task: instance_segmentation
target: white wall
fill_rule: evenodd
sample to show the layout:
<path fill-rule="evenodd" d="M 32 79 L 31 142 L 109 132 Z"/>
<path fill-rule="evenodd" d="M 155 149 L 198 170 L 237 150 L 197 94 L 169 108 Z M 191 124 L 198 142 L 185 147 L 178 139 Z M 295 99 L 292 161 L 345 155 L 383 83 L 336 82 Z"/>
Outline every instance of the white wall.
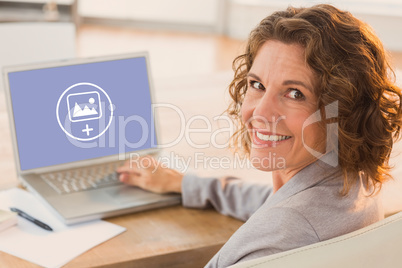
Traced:
<path fill-rule="evenodd" d="M 218 18 L 218 10 L 219 0 L 133 0 L 80 0 L 78 3 L 79 14 L 84 17 L 92 17 L 129 20 L 142 21 L 146 21 L 172 23 L 182 23 L 202 25 L 215 25 Z"/>
<path fill-rule="evenodd" d="M 285 9 L 288 5 L 299 6 L 310 6 L 314 4 L 326 2 L 332 4 L 341 9 L 349 11 L 358 18 L 370 24 L 383 42 L 385 47 L 390 50 L 402 51 L 402 34 L 400 34 L 402 27 L 402 0 L 335 0 L 329 1 L 307 0 L 302 1 L 292 0 L 285 1 L 271 0 L 228 0 L 226 8 L 227 17 L 225 25 L 225 33 L 231 37 L 239 39 L 246 39 L 249 33 L 262 19 L 276 10 Z"/>
<path fill-rule="evenodd" d="M 76 33 L 74 24 L 70 23 L 58 23 L 38 22 L 36 23 L 0 23 L 0 36 L 4 37 L 0 43 L 0 69 L 7 66 L 28 64 L 40 62 L 52 61 L 72 58 L 76 57 L 75 38 Z M 0 77 L 0 91 L 3 87 L 2 74 Z"/>

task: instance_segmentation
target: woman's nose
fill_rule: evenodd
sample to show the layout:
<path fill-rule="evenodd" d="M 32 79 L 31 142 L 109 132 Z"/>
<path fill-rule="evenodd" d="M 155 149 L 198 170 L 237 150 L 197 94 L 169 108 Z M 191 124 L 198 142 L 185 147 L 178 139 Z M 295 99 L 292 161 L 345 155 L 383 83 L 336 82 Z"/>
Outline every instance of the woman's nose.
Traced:
<path fill-rule="evenodd" d="M 267 125 L 272 124 L 278 122 L 279 119 L 280 121 L 281 116 L 279 112 L 279 105 L 278 101 L 276 97 L 266 92 L 259 100 L 256 104 L 256 106 L 253 113 L 253 120 L 259 122 L 264 123 Z"/>

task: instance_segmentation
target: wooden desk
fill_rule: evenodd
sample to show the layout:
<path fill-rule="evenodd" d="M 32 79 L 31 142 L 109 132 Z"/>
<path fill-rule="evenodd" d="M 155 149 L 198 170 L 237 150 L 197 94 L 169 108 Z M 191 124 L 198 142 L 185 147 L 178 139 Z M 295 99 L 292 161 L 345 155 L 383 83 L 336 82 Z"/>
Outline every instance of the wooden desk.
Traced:
<path fill-rule="evenodd" d="M 160 209 L 123 216 L 108 219 L 108 221 L 127 228 L 127 231 L 91 249 L 70 262 L 65 267 L 203 267 L 242 223 L 234 219 L 219 214 L 212 210 L 203 210 L 187 209 L 180 206 L 167 208 Z M 8 254 L 0 252 L 0 267 L 36 267 L 37 266 Z"/>
<path fill-rule="evenodd" d="M 111 222 L 127 228 L 127 231 L 90 250 L 68 263 L 65 267 L 202 267 L 219 249 L 237 229 L 241 226 L 242 222 L 226 216 L 221 215 L 212 210 L 205 210 L 187 209 L 180 206 L 171 207 L 106 219 Z M 230 78 L 228 74 L 217 75 L 166 79 L 155 82 L 157 102 L 162 103 L 169 103 L 178 107 L 186 116 L 187 121 L 192 115 L 204 115 L 211 119 L 214 129 L 217 128 L 217 122 L 212 120 L 214 116 L 222 114 L 226 106 L 224 92 Z M 9 187 L 17 183 L 14 161 L 10 137 L 8 120 L 4 100 L 4 92 L 0 92 L 0 189 Z M 200 152 L 210 156 L 231 157 L 230 151 L 225 148 L 219 149 L 211 147 L 203 149 L 193 149 L 184 138 L 166 150 L 182 157 L 192 157 L 195 152 Z M 172 117 L 172 111 L 164 111 L 160 110 L 160 121 L 163 138 L 166 142 L 174 140 L 177 129 L 177 121 Z M 0 267 L 36 267 L 35 265 L 5 253 L 0 252 Z M 220 170 L 210 166 L 205 167 L 192 165 L 193 170 L 202 175 L 242 174 L 232 169 Z M 194 136 L 194 142 L 201 143 L 210 139 L 211 133 Z M 242 168 L 242 172 L 253 174 L 258 174 L 252 169 Z M 197 128 L 195 120 L 190 128 Z"/>

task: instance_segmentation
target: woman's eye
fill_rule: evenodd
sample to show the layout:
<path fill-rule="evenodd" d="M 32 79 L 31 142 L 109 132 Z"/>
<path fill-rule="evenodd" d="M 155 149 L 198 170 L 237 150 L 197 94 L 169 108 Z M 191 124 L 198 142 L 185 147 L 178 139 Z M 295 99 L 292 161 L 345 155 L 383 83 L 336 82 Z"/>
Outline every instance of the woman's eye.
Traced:
<path fill-rule="evenodd" d="M 297 89 L 290 89 L 288 93 L 287 92 L 286 96 L 296 100 L 303 100 L 305 97 L 302 92 Z"/>
<path fill-rule="evenodd" d="M 250 81 L 249 83 L 251 87 L 257 89 L 261 90 L 265 90 L 265 88 L 260 82 L 256 81 Z"/>

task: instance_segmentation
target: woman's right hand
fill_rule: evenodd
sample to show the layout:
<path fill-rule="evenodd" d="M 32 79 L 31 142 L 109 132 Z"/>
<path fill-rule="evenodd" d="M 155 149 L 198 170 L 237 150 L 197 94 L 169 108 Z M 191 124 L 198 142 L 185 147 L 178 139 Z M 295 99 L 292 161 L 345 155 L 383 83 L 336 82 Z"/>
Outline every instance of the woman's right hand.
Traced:
<path fill-rule="evenodd" d="M 157 193 L 173 193 L 171 192 L 180 193 L 181 191 L 181 183 L 183 178 L 183 174 L 175 170 L 163 166 L 152 157 L 150 156 L 144 156 L 135 161 L 129 160 L 125 162 L 123 166 L 120 167 L 116 170 L 119 174 L 120 181 L 126 184 L 139 187 L 143 189 Z"/>

